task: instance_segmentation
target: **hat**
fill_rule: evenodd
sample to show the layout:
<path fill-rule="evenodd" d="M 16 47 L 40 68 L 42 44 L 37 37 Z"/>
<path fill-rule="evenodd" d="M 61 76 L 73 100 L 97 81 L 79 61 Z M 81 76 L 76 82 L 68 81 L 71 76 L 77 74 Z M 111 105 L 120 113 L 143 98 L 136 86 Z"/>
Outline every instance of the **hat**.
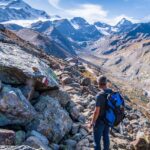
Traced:
<path fill-rule="evenodd" d="M 107 78 L 104 76 L 100 76 L 97 81 L 99 85 L 100 84 L 107 84 Z"/>

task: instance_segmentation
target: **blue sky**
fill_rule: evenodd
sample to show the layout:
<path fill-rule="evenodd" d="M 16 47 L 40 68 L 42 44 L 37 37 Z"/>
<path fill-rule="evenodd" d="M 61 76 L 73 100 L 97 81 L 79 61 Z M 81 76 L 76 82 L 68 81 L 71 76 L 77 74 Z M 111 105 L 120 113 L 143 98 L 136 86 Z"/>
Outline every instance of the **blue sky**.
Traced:
<path fill-rule="evenodd" d="M 78 16 L 83 17 L 89 21 L 90 22 L 100 21 L 108 23 L 113 25 L 117 23 L 120 19 L 125 17 L 126 18 L 134 22 L 145 22 L 150 21 L 150 0 L 24 0 L 28 3 L 35 8 L 41 9 L 44 10 L 51 15 L 58 15 L 64 18 L 71 18 L 75 16 Z"/>

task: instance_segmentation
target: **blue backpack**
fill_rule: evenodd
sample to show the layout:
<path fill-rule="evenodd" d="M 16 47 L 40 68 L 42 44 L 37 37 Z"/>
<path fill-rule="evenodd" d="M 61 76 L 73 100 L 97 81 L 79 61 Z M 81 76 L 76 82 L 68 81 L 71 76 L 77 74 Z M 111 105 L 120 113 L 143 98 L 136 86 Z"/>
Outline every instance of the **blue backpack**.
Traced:
<path fill-rule="evenodd" d="M 104 121 L 108 126 L 113 127 L 117 126 L 118 125 L 122 122 L 125 117 L 125 113 L 124 108 L 125 105 L 123 97 L 121 96 L 119 92 L 111 92 L 113 93 L 109 94 L 106 93 L 107 98 L 106 103 L 106 109 L 104 119 Z"/>

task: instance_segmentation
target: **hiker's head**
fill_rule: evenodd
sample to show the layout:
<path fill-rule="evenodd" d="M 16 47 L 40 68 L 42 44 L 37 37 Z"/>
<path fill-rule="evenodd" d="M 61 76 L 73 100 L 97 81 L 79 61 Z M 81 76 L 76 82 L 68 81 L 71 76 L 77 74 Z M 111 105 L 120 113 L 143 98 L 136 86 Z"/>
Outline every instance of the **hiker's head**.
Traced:
<path fill-rule="evenodd" d="M 103 89 L 106 88 L 107 88 L 107 78 L 104 76 L 100 76 L 97 81 L 98 83 L 99 88 Z"/>

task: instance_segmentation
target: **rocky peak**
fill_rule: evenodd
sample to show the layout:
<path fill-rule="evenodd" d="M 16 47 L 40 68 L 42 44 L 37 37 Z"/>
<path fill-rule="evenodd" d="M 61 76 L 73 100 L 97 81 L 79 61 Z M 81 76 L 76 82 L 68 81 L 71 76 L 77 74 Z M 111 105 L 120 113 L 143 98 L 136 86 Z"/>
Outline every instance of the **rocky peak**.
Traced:
<path fill-rule="evenodd" d="M 124 27 L 127 26 L 131 26 L 133 23 L 125 18 L 122 18 L 124 19 L 120 19 L 122 20 L 118 22 L 116 26 L 118 28 Z"/>
<path fill-rule="evenodd" d="M 34 19 L 43 18 L 47 19 L 51 17 L 44 11 L 38 10 L 33 8 L 22 0 L 3 0 L 1 1 L 0 2 L 0 14 L 1 12 L 0 22 L 8 21 L 13 20 L 29 20 Z"/>
<path fill-rule="evenodd" d="M 80 17 L 73 17 L 75 18 L 71 19 L 71 23 L 75 24 L 79 26 L 81 28 L 85 26 L 88 26 L 89 24 L 86 20 Z"/>

